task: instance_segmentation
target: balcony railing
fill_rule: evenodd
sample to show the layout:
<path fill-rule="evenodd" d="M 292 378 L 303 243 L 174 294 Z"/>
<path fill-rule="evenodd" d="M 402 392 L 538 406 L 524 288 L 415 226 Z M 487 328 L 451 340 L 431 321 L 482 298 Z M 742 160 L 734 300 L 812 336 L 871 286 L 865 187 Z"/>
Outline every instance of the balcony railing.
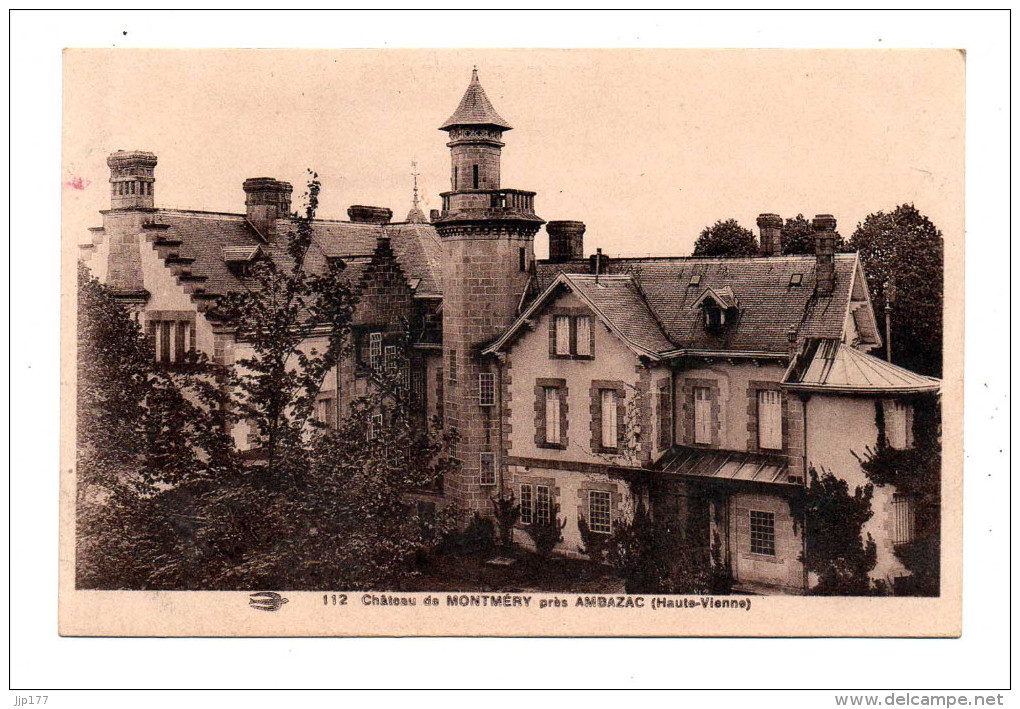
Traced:
<path fill-rule="evenodd" d="M 446 216 L 452 209 L 455 199 L 459 211 L 463 209 L 479 209 L 494 212 L 506 212 L 534 214 L 534 202 L 535 192 L 514 189 L 480 190 L 463 190 L 456 192 L 442 193 L 442 215 Z"/>

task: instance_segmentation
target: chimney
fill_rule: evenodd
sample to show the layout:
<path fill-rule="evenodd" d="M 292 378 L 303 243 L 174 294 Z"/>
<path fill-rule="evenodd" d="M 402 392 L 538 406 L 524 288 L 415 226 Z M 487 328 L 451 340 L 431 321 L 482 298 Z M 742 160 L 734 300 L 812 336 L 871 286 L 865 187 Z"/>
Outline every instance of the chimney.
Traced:
<path fill-rule="evenodd" d="M 589 257 L 590 263 L 590 273 L 597 276 L 607 274 L 609 271 L 609 258 L 603 254 L 601 248 L 598 248 L 595 254 L 593 254 Z"/>
<path fill-rule="evenodd" d="M 816 268 L 816 293 L 820 295 L 831 295 L 835 285 L 835 269 L 834 264 L 836 220 L 832 215 L 824 214 L 815 216 L 812 222 L 815 240 Z"/>
<path fill-rule="evenodd" d="M 781 255 L 782 250 L 781 243 L 781 230 L 783 223 L 782 219 L 778 214 L 765 213 L 758 215 L 757 224 L 760 230 L 760 252 L 762 256 L 776 256 Z"/>
<path fill-rule="evenodd" d="M 268 239 L 275 236 L 277 219 L 289 217 L 291 206 L 291 194 L 293 190 L 291 183 L 279 181 L 272 178 L 261 177 L 245 179 L 243 186 L 246 196 L 246 216 L 248 220 L 262 236 Z"/>
<path fill-rule="evenodd" d="M 361 205 L 353 205 L 348 208 L 347 212 L 350 222 L 363 223 L 386 224 L 392 219 L 392 210 L 381 207 Z"/>
<path fill-rule="evenodd" d="M 157 156 L 150 152 L 117 150 L 106 159 L 110 172 L 111 196 L 111 209 L 154 209 L 154 168 L 157 163 Z"/>
<path fill-rule="evenodd" d="M 583 258 L 583 238 L 585 231 L 585 223 L 578 221 L 551 221 L 546 224 L 546 229 L 549 239 L 549 263 L 562 263 Z"/>
<path fill-rule="evenodd" d="M 441 215 L 440 210 L 436 209 L 431 209 L 429 218 L 430 222 L 435 222 L 439 220 Z"/>

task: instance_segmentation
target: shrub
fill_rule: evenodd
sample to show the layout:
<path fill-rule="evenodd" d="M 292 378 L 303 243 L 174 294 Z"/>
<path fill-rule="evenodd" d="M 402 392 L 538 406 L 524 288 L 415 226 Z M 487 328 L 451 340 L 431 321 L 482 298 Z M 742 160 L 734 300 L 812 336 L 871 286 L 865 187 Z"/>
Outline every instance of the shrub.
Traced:
<path fill-rule="evenodd" d="M 548 521 L 543 523 L 535 522 L 524 527 L 525 531 L 531 538 L 535 545 L 535 549 L 538 556 L 544 559 L 549 557 L 556 545 L 563 541 L 561 532 L 566 524 L 566 520 L 561 520 L 558 514 L 560 508 L 556 507 Z"/>

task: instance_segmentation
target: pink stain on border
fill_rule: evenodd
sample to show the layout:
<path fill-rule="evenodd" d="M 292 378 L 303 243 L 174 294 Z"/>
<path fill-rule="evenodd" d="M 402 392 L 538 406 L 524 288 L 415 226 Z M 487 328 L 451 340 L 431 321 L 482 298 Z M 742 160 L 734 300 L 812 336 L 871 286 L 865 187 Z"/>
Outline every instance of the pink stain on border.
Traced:
<path fill-rule="evenodd" d="M 67 187 L 77 190 L 83 190 L 90 186 L 91 182 L 90 180 L 80 177 L 74 177 L 65 183 Z"/>

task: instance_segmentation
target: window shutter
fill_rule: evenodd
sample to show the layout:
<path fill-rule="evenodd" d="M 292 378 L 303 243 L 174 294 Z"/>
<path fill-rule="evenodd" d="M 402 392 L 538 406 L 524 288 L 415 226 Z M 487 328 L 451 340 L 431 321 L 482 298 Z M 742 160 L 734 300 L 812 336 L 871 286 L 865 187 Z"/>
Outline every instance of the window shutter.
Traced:
<path fill-rule="evenodd" d="M 161 327 L 160 337 L 161 335 L 159 361 L 165 363 L 171 362 L 171 334 L 173 322 L 169 321 L 163 321 L 160 323 Z"/>
<path fill-rule="evenodd" d="M 560 411 L 559 392 L 557 388 L 551 387 L 546 387 L 545 392 L 546 439 L 547 443 L 559 444 L 561 439 L 560 436 Z"/>
<path fill-rule="evenodd" d="M 570 355 L 570 316 L 559 315 L 555 317 L 555 351 L 557 355 Z"/>
<path fill-rule="evenodd" d="M 617 432 L 618 421 L 617 400 L 616 392 L 613 390 L 601 390 L 601 399 L 602 447 L 614 449 L 618 447 Z"/>
<path fill-rule="evenodd" d="M 907 448 L 907 417 L 906 406 L 901 402 L 887 399 L 884 403 L 884 410 L 886 433 L 888 445 L 892 448 L 901 450 Z"/>
<path fill-rule="evenodd" d="M 174 361 L 181 364 L 184 360 L 186 349 L 186 334 L 188 327 L 188 323 L 183 321 L 176 322 L 175 345 L 175 354 Z"/>
<path fill-rule="evenodd" d="M 777 450 L 782 449 L 782 417 L 781 392 L 774 390 L 763 390 L 758 392 L 758 439 L 760 448 Z"/>
<path fill-rule="evenodd" d="M 694 442 L 698 444 L 712 444 L 712 432 L 711 391 L 708 387 L 694 387 L 695 426 L 694 435 Z"/>
<path fill-rule="evenodd" d="M 576 318 L 576 353 L 581 356 L 589 356 L 592 354 L 591 349 L 591 318 L 588 316 L 580 316 Z"/>

